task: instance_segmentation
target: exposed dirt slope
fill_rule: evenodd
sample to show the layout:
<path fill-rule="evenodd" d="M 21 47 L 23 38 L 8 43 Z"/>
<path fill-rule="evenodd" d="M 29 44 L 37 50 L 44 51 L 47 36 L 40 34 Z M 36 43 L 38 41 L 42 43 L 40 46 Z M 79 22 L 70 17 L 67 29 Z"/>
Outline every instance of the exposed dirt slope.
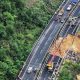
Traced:
<path fill-rule="evenodd" d="M 54 55 L 54 54 L 62 57 L 65 56 L 65 52 L 70 49 L 71 50 L 77 53 L 80 53 L 80 35 L 79 34 L 76 36 L 70 35 L 70 34 L 65 38 L 64 39 L 61 37 L 60 36 L 58 40 L 56 40 L 56 42 L 52 44 L 51 48 L 49 49 L 49 53 L 53 55 Z"/>

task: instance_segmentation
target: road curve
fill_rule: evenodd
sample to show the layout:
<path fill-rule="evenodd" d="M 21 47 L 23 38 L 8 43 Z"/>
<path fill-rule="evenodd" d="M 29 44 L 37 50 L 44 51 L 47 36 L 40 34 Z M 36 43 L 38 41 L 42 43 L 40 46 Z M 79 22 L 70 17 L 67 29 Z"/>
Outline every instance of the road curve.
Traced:
<path fill-rule="evenodd" d="M 36 73 L 33 72 L 29 74 L 26 72 L 29 66 L 30 67 L 34 67 L 32 68 L 39 67 L 40 67 L 40 63 L 41 64 L 46 52 L 47 52 L 48 49 L 50 44 L 51 44 L 52 41 L 55 37 L 58 31 L 59 29 L 60 31 L 61 26 L 62 28 L 63 23 L 52 21 L 52 22 L 49 27 L 42 36 L 36 48 L 33 52 L 34 54 L 31 58 L 29 63 L 25 71 L 25 74 L 22 76 L 21 80 L 34 80 L 35 77 L 33 76 L 36 76 Z M 65 11 L 63 17 L 62 15 L 62 19 L 66 18 L 66 15 L 67 17 L 69 12 L 66 11 L 66 9 L 70 2 L 70 0 L 64 5 L 66 6 L 63 6 L 63 8 Z"/>

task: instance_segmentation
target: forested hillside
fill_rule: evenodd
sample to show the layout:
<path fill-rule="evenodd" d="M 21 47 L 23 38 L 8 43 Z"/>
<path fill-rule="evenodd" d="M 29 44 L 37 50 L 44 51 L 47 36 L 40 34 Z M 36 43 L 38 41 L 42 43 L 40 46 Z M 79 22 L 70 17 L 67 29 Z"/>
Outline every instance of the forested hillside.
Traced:
<path fill-rule="evenodd" d="M 70 61 L 64 63 L 64 65 L 63 65 L 61 70 L 60 71 L 59 79 L 57 80 L 79 80 L 77 79 L 76 78 L 78 74 L 79 76 L 80 72 L 80 59 L 79 62 L 74 63 Z"/>
<path fill-rule="evenodd" d="M 15 79 L 19 72 L 23 64 L 23 63 L 26 59 L 32 48 L 33 44 L 37 39 L 46 25 L 53 14 L 58 7 L 59 5 L 62 1 L 63 0 L 0 0 L 0 80 L 15 80 Z"/>

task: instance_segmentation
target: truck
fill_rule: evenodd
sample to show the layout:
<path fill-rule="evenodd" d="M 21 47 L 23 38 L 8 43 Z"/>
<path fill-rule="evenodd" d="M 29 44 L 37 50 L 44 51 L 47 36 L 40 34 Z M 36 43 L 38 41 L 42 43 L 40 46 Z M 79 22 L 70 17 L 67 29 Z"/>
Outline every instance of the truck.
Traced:
<path fill-rule="evenodd" d="M 47 63 L 47 67 L 49 71 L 52 71 L 53 69 L 54 63 L 50 61 L 50 62 Z"/>
<path fill-rule="evenodd" d="M 64 13 L 64 9 L 62 8 L 59 12 L 58 16 L 62 16 Z"/>
<path fill-rule="evenodd" d="M 56 56 L 55 55 L 51 55 L 49 61 L 48 59 L 47 67 L 48 71 L 52 71 L 54 66 L 54 61 L 53 61 Z"/>

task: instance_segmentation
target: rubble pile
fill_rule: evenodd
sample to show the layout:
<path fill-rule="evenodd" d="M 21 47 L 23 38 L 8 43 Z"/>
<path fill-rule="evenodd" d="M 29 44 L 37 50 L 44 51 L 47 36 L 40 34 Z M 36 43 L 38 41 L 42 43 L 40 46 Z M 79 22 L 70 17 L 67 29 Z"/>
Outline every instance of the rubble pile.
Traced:
<path fill-rule="evenodd" d="M 65 56 L 65 52 L 69 50 L 71 50 L 75 52 L 76 53 L 80 53 L 80 34 L 77 34 L 76 36 L 68 34 L 68 36 L 64 38 L 63 37 L 59 37 L 58 40 L 55 41 L 52 45 L 49 50 L 49 52 L 51 55 L 55 55 L 63 57 Z"/>

